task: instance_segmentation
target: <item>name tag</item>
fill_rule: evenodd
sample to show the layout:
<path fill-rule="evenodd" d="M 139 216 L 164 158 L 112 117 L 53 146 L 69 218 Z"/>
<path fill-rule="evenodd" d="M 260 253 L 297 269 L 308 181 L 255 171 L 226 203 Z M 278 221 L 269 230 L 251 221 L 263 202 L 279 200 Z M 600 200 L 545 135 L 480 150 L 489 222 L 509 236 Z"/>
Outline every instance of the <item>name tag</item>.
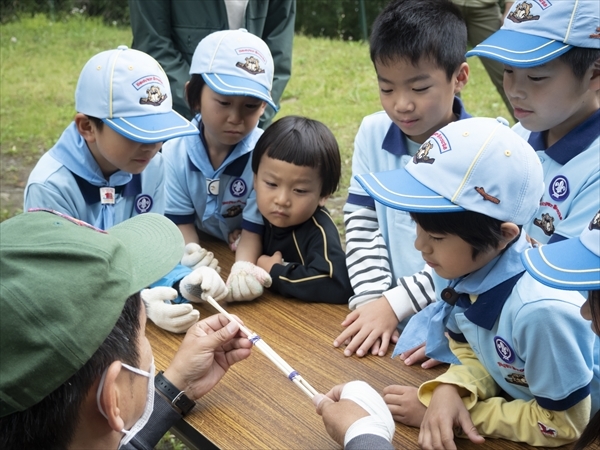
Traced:
<path fill-rule="evenodd" d="M 115 188 L 111 187 L 101 187 L 100 190 L 101 204 L 115 204 Z"/>

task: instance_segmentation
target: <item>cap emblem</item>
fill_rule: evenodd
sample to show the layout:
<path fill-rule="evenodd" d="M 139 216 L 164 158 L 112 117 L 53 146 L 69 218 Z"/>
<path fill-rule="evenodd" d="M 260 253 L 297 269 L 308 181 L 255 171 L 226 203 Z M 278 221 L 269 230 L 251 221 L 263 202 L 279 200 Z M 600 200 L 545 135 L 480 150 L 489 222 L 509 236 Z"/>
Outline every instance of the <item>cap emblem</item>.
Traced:
<path fill-rule="evenodd" d="M 589 230 L 600 230 L 600 212 L 599 210 L 593 218 L 588 227 Z"/>
<path fill-rule="evenodd" d="M 260 73 L 265 73 L 265 70 L 260 67 L 260 62 L 255 56 L 245 57 L 245 62 L 237 62 L 235 67 L 238 67 L 253 75 L 262 74 Z"/>
<path fill-rule="evenodd" d="M 428 155 L 430 151 L 433 147 L 433 143 L 429 140 L 423 143 L 417 152 L 413 157 L 413 163 L 417 164 L 422 163 L 432 164 L 435 160 L 434 158 L 430 158 Z"/>
<path fill-rule="evenodd" d="M 163 101 L 167 98 L 167 94 L 162 94 L 159 86 L 153 85 L 146 90 L 147 97 L 140 99 L 139 103 L 143 105 L 147 105 L 147 104 L 155 106 L 160 106 Z"/>
<path fill-rule="evenodd" d="M 483 187 L 474 187 L 475 191 L 479 193 L 483 198 L 483 199 L 491 202 L 495 204 L 499 204 L 500 200 L 497 198 L 487 193 Z"/>
<path fill-rule="evenodd" d="M 537 20 L 541 17 L 538 15 L 533 16 L 530 12 L 532 7 L 532 3 L 523 2 L 515 6 L 514 10 L 509 13 L 506 18 L 516 23 L 519 23 L 533 20 Z"/>

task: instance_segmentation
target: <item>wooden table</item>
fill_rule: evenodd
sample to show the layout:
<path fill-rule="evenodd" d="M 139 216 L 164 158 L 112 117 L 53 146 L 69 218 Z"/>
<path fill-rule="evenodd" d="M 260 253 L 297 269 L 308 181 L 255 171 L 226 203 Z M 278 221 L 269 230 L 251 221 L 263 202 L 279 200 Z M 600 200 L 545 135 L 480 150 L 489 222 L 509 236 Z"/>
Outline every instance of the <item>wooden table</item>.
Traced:
<path fill-rule="evenodd" d="M 326 434 L 321 417 L 317 415 L 310 399 L 280 371 L 259 350 L 254 349 L 252 355 L 246 360 L 234 365 L 214 389 L 198 401 L 194 410 L 173 431 L 192 447 L 231 449 L 339 449 L 338 445 Z M 326 392 L 336 384 L 359 379 L 367 382 L 381 393 L 385 386 L 392 384 L 418 385 L 444 371 L 446 366 L 424 371 L 419 367 L 407 367 L 400 360 L 390 358 L 391 349 L 386 357 L 344 357 L 342 349 L 334 348 L 332 342 L 342 329 L 340 324 L 348 312 L 348 306 L 304 303 L 267 292 L 258 300 L 225 305 L 228 311 L 239 316 L 248 328 L 256 332 L 318 391 Z M 183 336 L 168 333 L 148 321 L 147 334 L 153 348 L 157 369 L 164 370 L 178 348 Z M 398 449 L 417 449 L 418 430 L 397 423 L 393 446 Z M 204 246 L 216 254 L 222 268 L 222 275 L 225 279 L 235 257 L 223 242 L 203 241 Z M 524 449 L 532 447 L 502 440 L 488 439 L 483 446 L 477 446 L 463 439 L 457 439 L 459 449 Z M 202 319 L 217 312 L 208 305 L 198 305 Z"/>

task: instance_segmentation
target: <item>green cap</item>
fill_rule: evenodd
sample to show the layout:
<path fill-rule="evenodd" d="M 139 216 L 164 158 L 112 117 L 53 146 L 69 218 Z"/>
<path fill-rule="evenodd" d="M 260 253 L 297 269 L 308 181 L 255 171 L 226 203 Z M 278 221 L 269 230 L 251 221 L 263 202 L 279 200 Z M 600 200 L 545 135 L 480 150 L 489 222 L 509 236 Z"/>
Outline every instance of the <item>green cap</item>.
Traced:
<path fill-rule="evenodd" d="M 106 231 L 99 230 L 84 222 L 56 213 L 37 211 L 21 214 L 0 224 L 0 373 L 0 417 L 29 408 L 50 394 L 80 369 L 97 350 L 114 327 L 128 297 L 164 276 L 176 265 L 183 255 L 184 242 L 180 231 L 170 220 L 159 214 L 142 214 L 119 224 Z"/>

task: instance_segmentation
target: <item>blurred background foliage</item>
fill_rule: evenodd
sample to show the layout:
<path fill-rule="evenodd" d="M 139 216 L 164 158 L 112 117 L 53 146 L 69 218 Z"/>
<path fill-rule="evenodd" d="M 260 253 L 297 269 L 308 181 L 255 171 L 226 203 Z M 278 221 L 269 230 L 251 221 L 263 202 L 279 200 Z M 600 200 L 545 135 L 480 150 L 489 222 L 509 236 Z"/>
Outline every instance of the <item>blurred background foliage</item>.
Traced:
<path fill-rule="evenodd" d="M 370 32 L 370 28 L 373 21 L 389 0 L 297 0 L 296 32 L 308 36 L 323 37 L 346 40 L 361 40 Z M 31 16 L 37 13 L 44 13 L 52 20 L 60 20 L 70 15 L 84 15 L 94 17 L 101 17 L 106 24 L 116 26 L 129 27 L 129 12 L 127 0 L 1 0 L 0 23 L 17 21 L 24 16 Z"/>

